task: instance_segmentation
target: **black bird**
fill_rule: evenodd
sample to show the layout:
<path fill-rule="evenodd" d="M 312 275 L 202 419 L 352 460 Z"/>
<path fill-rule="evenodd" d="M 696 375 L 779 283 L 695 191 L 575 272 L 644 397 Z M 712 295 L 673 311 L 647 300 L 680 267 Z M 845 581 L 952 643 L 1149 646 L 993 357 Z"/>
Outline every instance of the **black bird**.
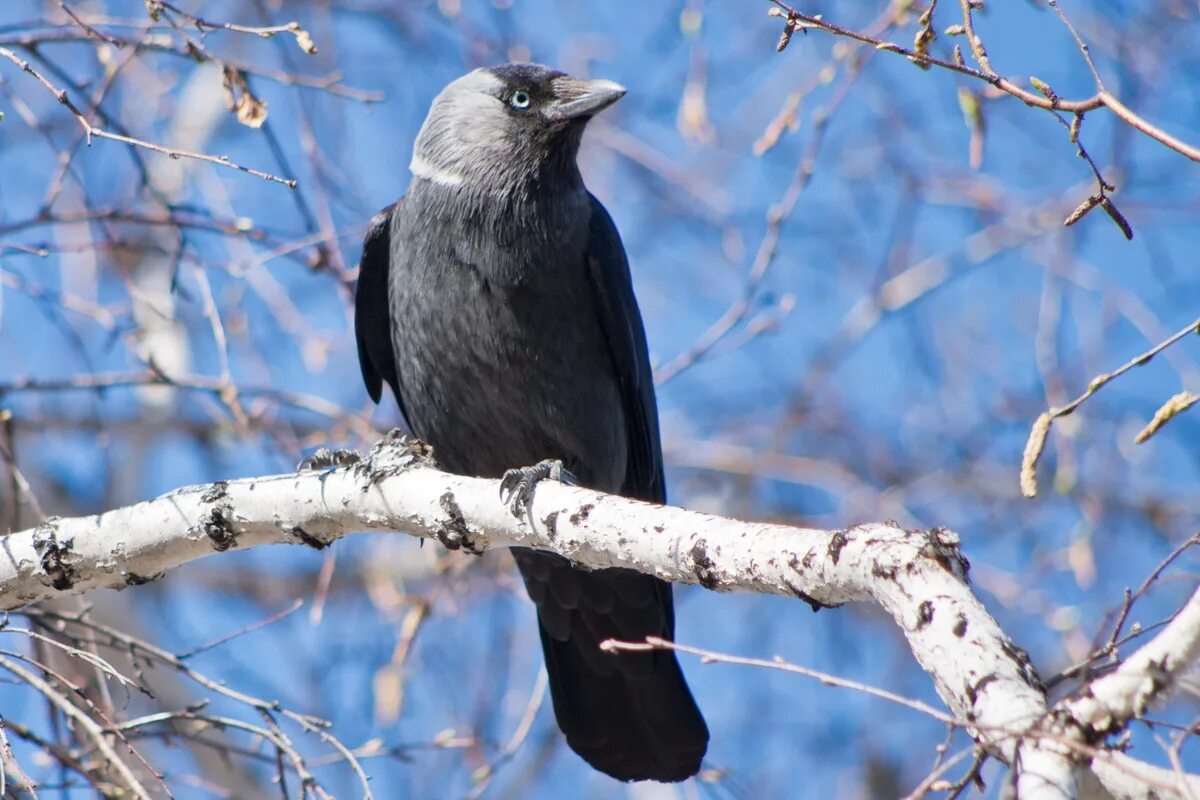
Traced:
<path fill-rule="evenodd" d="M 362 374 L 372 399 L 379 402 L 384 381 L 391 386 L 414 435 L 432 445 L 439 465 L 460 475 L 537 477 L 545 471 L 510 469 L 554 458 L 585 486 L 648 501 L 666 501 L 656 404 L 643 327 L 622 242 L 606 209 L 586 190 L 575 159 L 587 120 L 624 96 L 624 88 L 610 81 L 577 79 L 537 64 L 508 64 L 474 71 L 452 82 L 436 97 L 415 143 L 408 194 L 373 218 L 364 243 L 356 300 L 356 334 Z M 555 716 L 571 747 L 597 769 L 621 780 L 680 781 L 698 772 L 709 733 L 672 652 L 608 655 L 597 648 L 606 638 L 639 641 L 650 635 L 674 639 L 674 614 L 670 584 L 626 569 L 580 570 L 554 555 L 516 548 L 513 553 L 537 612 Z"/>

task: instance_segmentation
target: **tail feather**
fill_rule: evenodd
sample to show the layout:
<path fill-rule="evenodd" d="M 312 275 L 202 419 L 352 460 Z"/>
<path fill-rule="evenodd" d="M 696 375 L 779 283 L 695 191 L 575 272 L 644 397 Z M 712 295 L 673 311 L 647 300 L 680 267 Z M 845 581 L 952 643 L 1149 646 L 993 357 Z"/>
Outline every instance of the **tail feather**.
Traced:
<path fill-rule="evenodd" d="M 672 651 L 609 654 L 599 650 L 599 643 L 609 638 L 639 641 L 647 636 L 674 637 L 674 617 L 669 584 L 628 570 L 581 571 L 559 556 L 524 550 L 513 551 L 539 612 L 539 626 L 556 718 L 570 746 L 593 767 L 620 780 L 680 781 L 696 773 L 707 748 L 708 730 Z"/>

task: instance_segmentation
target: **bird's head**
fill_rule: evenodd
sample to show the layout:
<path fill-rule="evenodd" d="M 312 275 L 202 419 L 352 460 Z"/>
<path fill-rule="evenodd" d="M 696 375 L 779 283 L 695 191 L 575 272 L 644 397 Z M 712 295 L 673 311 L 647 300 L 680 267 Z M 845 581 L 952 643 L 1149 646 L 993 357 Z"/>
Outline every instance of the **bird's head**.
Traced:
<path fill-rule="evenodd" d="M 625 88 L 609 80 L 580 80 L 538 64 L 514 63 L 477 69 L 450 83 L 434 100 L 417 139 L 410 168 L 413 176 L 445 185 L 464 186 L 479 190 L 504 192 L 564 176 L 578 177 L 575 160 L 586 121 L 624 96 Z"/>

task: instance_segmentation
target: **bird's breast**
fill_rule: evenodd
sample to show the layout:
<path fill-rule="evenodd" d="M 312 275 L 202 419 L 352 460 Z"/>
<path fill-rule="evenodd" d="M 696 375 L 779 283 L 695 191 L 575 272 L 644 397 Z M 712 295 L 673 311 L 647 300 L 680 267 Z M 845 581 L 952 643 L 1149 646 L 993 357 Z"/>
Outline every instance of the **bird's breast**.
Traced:
<path fill-rule="evenodd" d="M 407 252 L 393 254 L 390 295 L 394 325 L 393 341 L 406 397 L 406 411 L 415 434 L 433 445 L 436 459 L 449 470 L 488 477 L 547 458 L 559 458 L 587 485 L 616 492 L 623 482 L 627 457 L 624 418 L 611 357 L 596 312 L 583 247 L 568 230 L 556 242 L 519 236 L 513 241 L 483 234 L 486 228 L 467 231 L 459 223 L 427 219 L 423 236 L 405 238 L 415 243 Z M 430 236 L 430 227 L 443 229 L 442 235 Z"/>

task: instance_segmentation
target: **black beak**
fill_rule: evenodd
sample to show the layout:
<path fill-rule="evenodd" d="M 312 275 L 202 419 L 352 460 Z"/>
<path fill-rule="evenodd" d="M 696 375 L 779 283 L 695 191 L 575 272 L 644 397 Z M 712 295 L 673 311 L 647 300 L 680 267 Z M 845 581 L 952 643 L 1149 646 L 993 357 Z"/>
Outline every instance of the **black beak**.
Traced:
<path fill-rule="evenodd" d="M 556 99 L 544 113 L 551 121 L 562 121 L 592 117 L 613 104 L 626 94 L 626 89 L 619 84 L 606 80 L 582 80 L 563 76 L 553 80 L 552 85 Z"/>

